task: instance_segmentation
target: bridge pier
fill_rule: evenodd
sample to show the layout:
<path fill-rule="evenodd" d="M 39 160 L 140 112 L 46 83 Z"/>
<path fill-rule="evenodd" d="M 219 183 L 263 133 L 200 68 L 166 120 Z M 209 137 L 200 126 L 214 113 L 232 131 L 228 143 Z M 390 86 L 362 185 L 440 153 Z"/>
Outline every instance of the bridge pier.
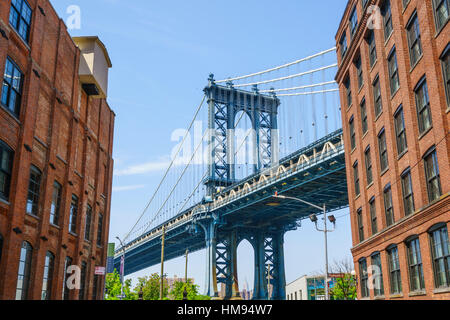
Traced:
<path fill-rule="evenodd" d="M 218 292 L 216 267 L 217 235 L 217 222 L 213 219 L 211 219 L 206 221 L 197 223 L 203 228 L 205 234 L 206 252 L 206 264 L 205 287 L 205 295 L 209 296 L 213 298 L 218 298 Z"/>
<path fill-rule="evenodd" d="M 268 287 L 268 282 L 272 287 L 269 298 L 272 300 L 285 300 L 285 289 L 286 283 L 285 276 L 284 253 L 284 229 L 268 233 L 263 231 L 258 231 L 253 237 L 252 243 L 254 250 L 255 263 L 253 300 L 267 300 L 269 296 Z"/>

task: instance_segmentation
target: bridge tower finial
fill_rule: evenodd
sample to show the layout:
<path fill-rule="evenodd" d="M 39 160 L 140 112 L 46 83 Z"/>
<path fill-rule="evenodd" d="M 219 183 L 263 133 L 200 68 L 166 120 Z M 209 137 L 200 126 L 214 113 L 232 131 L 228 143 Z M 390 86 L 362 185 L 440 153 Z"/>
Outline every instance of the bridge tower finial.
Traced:
<path fill-rule="evenodd" d="M 259 90 L 257 84 L 256 84 L 252 86 L 252 90 L 255 94 L 259 94 Z"/>
<path fill-rule="evenodd" d="M 213 72 L 212 74 L 211 72 L 208 78 L 209 85 L 211 86 L 215 84 L 214 76 Z"/>

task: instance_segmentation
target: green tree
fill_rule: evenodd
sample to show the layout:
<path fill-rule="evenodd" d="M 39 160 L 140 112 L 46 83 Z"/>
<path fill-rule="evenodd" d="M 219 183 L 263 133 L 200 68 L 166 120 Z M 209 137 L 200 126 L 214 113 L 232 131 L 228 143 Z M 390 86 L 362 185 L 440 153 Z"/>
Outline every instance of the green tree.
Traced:
<path fill-rule="evenodd" d="M 105 286 L 106 292 L 105 296 L 105 300 L 120 300 L 119 296 L 120 296 L 122 291 L 121 288 L 122 286 L 119 273 L 115 269 L 113 274 L 106 274 Z M 122 300 L 136 300 L 137 296 L 131 291 L 131 287 L 132 283 L 131 279 L 129 279 L 124 281 L 124 289 L 123 289 L 125 297 L 126 298 Z"/>
<path fill-rule="evenodd" d="M 156 272 L 150 276 L 147 276 L 138 278 L 138 282 L 136 287 L 134 289 L 134 293 L 137 297 L 142 288 L 143 296 L 143 300 L 160 300 L 160 277 Z M 164 286 L 163 299 L 168 297 L 168 291 L 167 280 L 164 280 L 165 284 Z"/>
<path fill-rule="evenodd" d="M 330 294 L 331 294 L 333 300 L 355 300 L 357 295 L 356 282 L 355 278 L 350 274 L 344 274 L 344 276 L 340 278 L 337 278 L 334 286 L 331 290 Z"/>
<path fill-rule="evenodd" d="M 187 300 L 210 300 L 209 296 L 200 295 L 199 292 L 199 286 L 192 283 L 193 282 L 189 279 L 187 283 L 180 281 L 175 282 L 172 290 L 169 295 L 171 299 L 176 300 L 183 300 L 185 288 L 186 288 L 187 296 Z"/>

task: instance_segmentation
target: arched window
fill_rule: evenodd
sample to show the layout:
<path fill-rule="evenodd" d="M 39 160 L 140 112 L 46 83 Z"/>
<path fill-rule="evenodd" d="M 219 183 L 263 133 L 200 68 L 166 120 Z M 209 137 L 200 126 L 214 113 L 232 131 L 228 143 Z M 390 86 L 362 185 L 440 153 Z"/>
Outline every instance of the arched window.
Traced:
<path fill-rule="evenodd" d="M 13 150 L 0 140 L 0 194 L 0 198 L 7 200 L 9 199 L 9 194 L 11 181 L 12 171 L 12 166 L 14 154 Z"/>
<path fill-rule="evenodd" d="M 398 251 L 398 247 L 395 245 L 391 245 L 386 249 L 388 257 L 389 272 L 390 288 L 390 294 L 400 294 L 402 291 L 401 273 L 400 268 L 399 258 Z"/>
<path fill-rule="evenodd" d="M 430 240 L 433 266 L 435 283 L 435 288 L 446 287 L 450 287 L 450 246 L 448 238 L 448 232 L 447 227 L 444 223 L 433 226 L 429 231 Z"/>
<path fill-rule="evenodd" d="M 361 292 L 361 296 L 362 298 L 369 297 L 368 275 L 367 268 L 367 263 L 366 258 L 363 258 L 358 261 L 359 265 L 359 273 Z"/>
<path fill-rule="evenodd" d="M 41 299 L 44 300 L 50 300 L 51 298 L 52 283 L 53 277 L 54 265 L 55 257 L 52 253 L 48 251 L 46 255 L 44 269 L 43 281 L 42 288 Z"/>
<path fill-rule="evenodd" d="M 407 250 L 407 257 L 409 273 L 410 291 L 413 292 L 421 291 L 425 290 L 423 270 L 421 253 L 420 244 L 419 238 L 417 236 L 413 236 L 408 238 L 405 242 Z"/>
<path fill-rule="evenodd" d="M 26 300 L 28 297 L 28 293 L 30 278 L 32 255 L 33 249 L 29 242 L 24 241 L 20 252 L 18 274 L 16 290 L 16 300 Z"/>

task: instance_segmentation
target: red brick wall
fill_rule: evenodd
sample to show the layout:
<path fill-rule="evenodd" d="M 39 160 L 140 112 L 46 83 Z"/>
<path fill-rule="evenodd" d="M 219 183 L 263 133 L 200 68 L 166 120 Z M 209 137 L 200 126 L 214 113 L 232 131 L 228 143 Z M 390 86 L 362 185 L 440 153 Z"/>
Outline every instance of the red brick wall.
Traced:
<path fill-rule="evenodd" d="M 20 115 L 17 119 L 0 106 L 0 139 L 11 147 L 15 152 L 9 201 L 0 200 L 0 232 L 4 238 L 3 252 L 0 263 L 0 299 L 15 299 L 20 248 L 23 241 L 27 241 L 33 246 L 29 299 L 40 299 L 41 295 L 45 254 L 49 250 L 56 256 L 51 299 L 61 299 L 63 285 L 64 259 L 69 255 L 78 266 L 84 260 L 88 265 L 86 298 L 91 298 L 95 266 L 105 266 L 109 224 L 113 161 L 112 152 L 114 116 L 105 99 L 90 99 L 81 88 L 78 78 L 78 69 L 80 53 L 67 31 L 65 24 L 58 16 L 48 0 L 28 0 L 33 10 L 33 16 L 29 44 L 25 44 L 9 23 L 10 0 L 0 2 L 0 28 L 5 31 L 8 39 L 0 36 L 0 74 L 3 75 L 7 55 L 14 60 L 24 74 L 24 83 Z M 42 171 L 38 218 L 25 214 L 29 175 L 31 163 Z M 49 224 L 49 219 L 54 180 L 63 186 L 60 223 L 58 227 Z M 78 235 L 68 234 L 69 210 L 72 194 L 79 196 L 79 212 L 77 222 Z M 85 216 L 88 203 L 93 209 L 90 242 L 84 241 Z M 100 247 L 96 246 L 98 214 L 103 213 L 103 242 Z M 71 299 L 78 299 L 78 291 L 71 292 Z M 11 230 L 18 227 L 24 232 L 18 235 Z M 31 153 L 24 148 L 25 144 L 33 148 Z M 40 12 L 38 5 L 42 8 L 45 15 Z M 39 77 L 32 71 L 38 71 Z"/>
<path fill-rule="evenodd" d="M 377 62 L 370 68 L 368 43 L 364 39 L 368 33 L 367 23 L 368 13 L 363 14 L 362 1 L 351 0 L 348 5 L 336 36 L 339 69 L 336 79 L 340 87 L 348 182 L 352 229 L 353 247 L 352 251 L 355 263 L 355 270 L 359 273 L 358 260 L 366 256 L 369 265 L 372 252 L 380 251 L 382 256 L 386 298 L 394 298 L 389 296 L 388 268 L 385 257 L 385 248 L 392 244 L 398 244 L 401 263 L 403 294 L 399 299 L 421 298 L 450 299 L 450 289 L 445 293 L 435 293 L 427 230 L 438 222 L 448 223 L 450 219 L 450 163 L 449 108 L 447 104 L 441 65 L 439 58 L 450 39 L 450 26 L 449 22 L 438 34 L 436 30 L 431 0 L 411 0 L 404 10 L 401 0 L 391 0 L 392 21 L 394 32 L 385 42 L 384 30 L 374 30 L 377 54 Z M 427 290 L 425 296 L 409 296 L 409 283 L 403 242 L 409 235 L 419 234 Z M 422 157 L 432 146 L 436 146 L 440 172 L 440 179 L 443 197 L 430 207 L 428 198 Z M 431 108 L 433 128 L 425 134 L 419 135 L 414 88 L 424 75 L 426 76 Z M 423 56 L 414 68 L 411 68 L 407 36 L 405 26 L 416 9 L 420 27 Z M 401 173 L 410 166 L 411 172 L 416 212 L 411 216 L 405 217 L 400 179 Z M 403 108 L 405 120 L 408 149 L 405 154 L 398 156 L 394 120 L 394 113 L 401 104 Z M 395 44 L 399 74 L 400 89 L 391 96 L 387 58 Z M 387 228 L 384 210 L 383 193 L 384 187 L 391 183 L 395 221 L 393 226 Z M 382 128 L 385 128 L 389 163 L 389 169 L 381 175 L 377 136 Z M 383 112 L 379 117 L 375 118 L 372 82 L 379 74 L 383 108 Z M 372 237 L 369 201 L 375 195 L 379 233 Z M 364 157 L 364 151 L 368 145 L 371 149 L 373 184 L 367 185 Z M 352 41 L 351 39 L 348 20 L 355 3 L 357 7 L 359 25 Z M 367 135 L 362 135 L 360 103 L 365 96 L 369 128 Z M 355 197 L 352 167 L 356 160 L 359 164 L 359 170 L 361 193 L 360 197 Z M 364 85 L 359 91 L 356 68 L 353 63 L 359 52 L 361 56 L 364 81 Z M 359 208 L 363 208 L 364 242 L 359 242 L 356 212 Z M 350 75 L 353 101 L 351 107 L 346 107 L 346 93 L 343 81 Z M 355 116 L 356 148 L 351 151 L 348 121 Z M 348 50 L 345 56 L 341 59 L 339 43 L 343 32 L 347 32 Z M 380 5 L 382 1 L 369 1 L 369 5 Z"/>

